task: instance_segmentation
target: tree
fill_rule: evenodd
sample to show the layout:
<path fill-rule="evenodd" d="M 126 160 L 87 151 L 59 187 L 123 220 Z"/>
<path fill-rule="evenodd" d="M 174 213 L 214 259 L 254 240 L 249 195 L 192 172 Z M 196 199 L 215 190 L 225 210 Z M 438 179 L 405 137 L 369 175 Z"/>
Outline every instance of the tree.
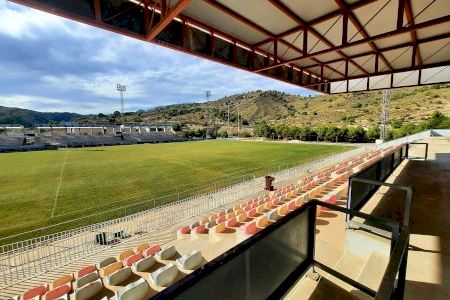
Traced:
<path fill-rule="evenodd" d="M 99 113 L 98 116 L 100 118 L 102 118 L 106 116 L 102 113 Z"/>
<path fill-rule="evenodd" d="M 358 127 L 353 127 L 349 128 L 348 134 L 348 138 L 349 142 L 363 142 L 365 139 L 365 133 L 364 129 L 360 126 L 356 126 Z"/>
<path fill-rule="evenodd" d="M 380 137 L 380 130 L 379 126 L 371 126 L 367 131 L 366 137 L 369 142 L 373 142 L 374 141 Z"/>
<path fill-rule="evenodd" d="M 121 115 L 122 114 L 118 111 L 114 111 L 113 115 L 115 116 L 113 117 L 120 117 Z"/>
<path fill-rule="evenodd" d="M 175 123 L 172 127 L 174 131 L 181 131 L 181 127 L 182 127 L 180 123 Z"/>

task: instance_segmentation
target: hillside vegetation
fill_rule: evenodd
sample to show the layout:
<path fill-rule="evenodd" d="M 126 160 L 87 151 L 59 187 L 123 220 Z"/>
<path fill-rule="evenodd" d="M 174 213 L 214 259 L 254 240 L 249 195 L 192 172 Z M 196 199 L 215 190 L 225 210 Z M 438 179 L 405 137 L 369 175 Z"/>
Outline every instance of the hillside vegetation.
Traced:
<path fill-rule="evenodd" d="M 39 112 L 31 110 L 11 107 L 0 106 L 0 124 L 20 124 L 26 127 L 30 127 L 35 124 L 39 124 L 58 123 L 62 121 L 70 121 L 75 118 L 79 118 L 82 116 L 80 114 L 65 112 Z"/>
<path fill-rule="evenodd" d="M 227 124 L 228 116 L 228 106 L 230 110 L 230 124 L 236 127 L 237 123 L 238 106 L 242 125 L 254 125 L 262 120 L 271 124 L 308 125 L 314 127 L 322 125 L 333 125 L 337 126 L 350 125 L 360 125 L 367 128 L 378 123 L 380 118 L 380 102 L 382 98 L 382 91 L 361 92 L 337 95 L 324 95 L 312 97 L 303 97 L 276 91 L 263 91 L 259 90 L 251 92 L 229 96 L 205 103 L 180 104 L 161 107 L 135 113 L 127 113 L 126 120 L 131 121 L 166 122 L 176 122 L 203 126 L 208 125 L 222 126 Z M 391 89 L 390 119 L 416 123 L 426 120 L 433 111 L 439 111 L 445 115 L 450 115 L 450 84 L 409 88 Z"/>

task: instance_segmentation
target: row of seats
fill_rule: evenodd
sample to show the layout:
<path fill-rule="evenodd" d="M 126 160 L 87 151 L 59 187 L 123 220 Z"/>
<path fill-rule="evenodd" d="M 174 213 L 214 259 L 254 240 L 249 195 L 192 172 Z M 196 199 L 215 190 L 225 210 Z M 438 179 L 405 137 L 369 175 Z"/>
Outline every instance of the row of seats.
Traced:
<path fill-rule="evenodd" d="M 148 274 L 149 281 L 154 285 L 160 287 L 165 287 L 171 284 L 177 277 L 180 270 L 184 272 L 197 269 L 201 264 L 203 260 L 201 252 L 194 250 L 178 258 L 173 262 L 165 264 L 163 261 L 172 259 L 177 253 L 176 247 L 172 246 L 167 248 L 161 249 L 160 245 L 151 246 L 147 243 L 138 244 L 134 249 L 128 249 L 123 251 L 114 257 L 109 257 L 100 261 L 96 264 L 87 266 L 76 272 L 64 275 L 54 280 L 49 284 L 43 284 L 27 291 L 14 298 L 23 300 L 32 299 L 41 299 L 45 300 L 60 299 L 70 299 L 81 300 L 90 299 L 98 295 L 103 289 L 106 283 L 109 286 L 116 286 L 129 279 L 132 273 L 146 272 L 158 261 L 162 266 L 155 271 Z M 127 285 L 124 289 L 116 292 L 116 299 L 143 299 L 148 292 L 149 286 L 147 282 L 144 278 L 140 279 Z"/>
<path fill-rule="evenodd" d="M 347 180 L 351 175 L 369 165 L 374 161 L 393 151 L 393 147 L 383 149 L 361 155 L 352 159 L 317 172 L 306 179 L 301 180 L 297 185 L 290 185 L 282 187 L 276 192 L 250 200 L 243 204 L 239 204 L 187 226 L 180 228 L 177 233 L 178 237 L 182 238 L 190 234 L 203 234 L 210 233 L 215 234 L 223 232 L 228 228 L 232 229 L 238 227 L 243 232 L 249 234 L 253 234 L 290 212 L 296 209 L 309 199 L 314 198 L 334 204 L 338 199 L 347 195 L 348 184 Z"/>

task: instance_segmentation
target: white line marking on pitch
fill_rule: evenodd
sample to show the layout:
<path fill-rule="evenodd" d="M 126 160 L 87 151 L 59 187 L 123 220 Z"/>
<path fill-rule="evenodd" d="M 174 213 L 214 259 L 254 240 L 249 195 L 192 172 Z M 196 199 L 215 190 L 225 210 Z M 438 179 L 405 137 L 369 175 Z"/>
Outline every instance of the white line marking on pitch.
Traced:
<path fill-rule="evenodd" d="M 61 170 L 59 181 L 58 185 L 57 185 L 55 197 L 53 205 L 51 217 L 53 218 L 54 217 L 57 204 L 57 201 L 59 196 L 60 188 L 62 181 L 64 171 L 67 160 L 67 155 L 69 151 L 70 150 L 64 150 L 65 152 L 64 161 Z"/>

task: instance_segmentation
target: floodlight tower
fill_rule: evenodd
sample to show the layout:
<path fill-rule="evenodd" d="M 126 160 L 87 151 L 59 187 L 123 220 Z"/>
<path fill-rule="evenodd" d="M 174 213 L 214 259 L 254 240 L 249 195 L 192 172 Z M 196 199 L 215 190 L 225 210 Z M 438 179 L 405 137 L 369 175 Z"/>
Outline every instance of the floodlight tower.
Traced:
<path fill-rule="evenodd" d="M 124 105 L 123 94 L 126 90 L 126 86 L 119 83 L 117 83 L 117 91 L 121 92 L 120 93 L 121 107 L 122 125 L 124 125 Z"/>
<path fill-rule="evenodd" d="M 380 139 L 384 141 L 388 138 L 388 130 L 389 116 L 390 96 L 390 90 L 386 89 L 384 90 L 383 91 L 383 96 L 381 106 L 381 118 L 380 135 Z"/>
<path fill-rule="evenodd" d="M 205 103 L 205 109 L 204 116 L 207 126 L 208 124 L 209 112 L 207 108 L 207 103 Z M 205 89 L 204 94 L 205 92 L 206 102 L 209 102 L 209 100 L 211 96 L 211 91 L 207 90 L 206 91 Z"/>

